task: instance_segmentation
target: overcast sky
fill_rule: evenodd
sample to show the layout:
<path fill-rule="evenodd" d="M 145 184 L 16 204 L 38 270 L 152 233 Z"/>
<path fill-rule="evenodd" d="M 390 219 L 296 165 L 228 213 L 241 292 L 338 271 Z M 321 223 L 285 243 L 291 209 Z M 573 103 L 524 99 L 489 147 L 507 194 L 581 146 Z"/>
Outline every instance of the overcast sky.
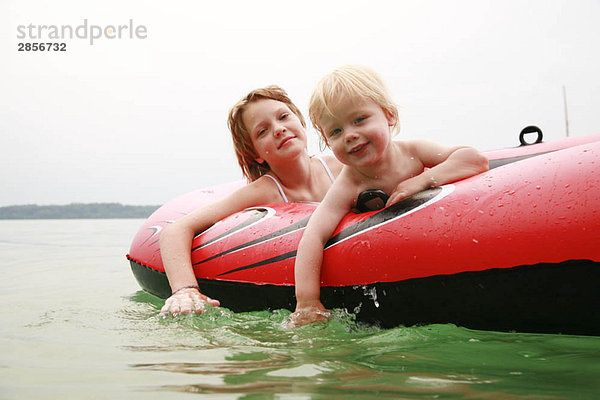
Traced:
<path fill-rule="evenodd" d="M 160 204 L 197 188 L 241 178 L 226 125 L 228 109 L 249 90 L 269 84 L 282 85 L 305 114 L 312 89 L 321 76 L 346 63 L 366 64 L 381 73 L 399 105 L 402 130 L 398 138 L 427 138 L 446 144 L 467 144 L 483 149 L 517 146 L 519 130 L 532 123 L 543 129 L 546 141 L 565 136 L 563 85 L 566 89 L 570 132 L 573 136 L 600 133 L 600 0 L 351 1 L 196 1 L 49 1 L 3 0 L 0 4 L 0 177 L 1 185 L 0 206 L 16 204 L 65 204 L 73 202 L 119 202 L 127 204 Z M 87 24 L 102 27 L 134 24 L 145 28 L 145 38 L 101 38 L 89 45 L 89 37 L 58 40 L 67 44 L 67 52 L 18 52 L 18 43 L 40 40 L 18 37 L 18 26 L 81 26 L 87 18 Z M 319 152 L 316 131 L 309 129 L 309 152 Z"/>

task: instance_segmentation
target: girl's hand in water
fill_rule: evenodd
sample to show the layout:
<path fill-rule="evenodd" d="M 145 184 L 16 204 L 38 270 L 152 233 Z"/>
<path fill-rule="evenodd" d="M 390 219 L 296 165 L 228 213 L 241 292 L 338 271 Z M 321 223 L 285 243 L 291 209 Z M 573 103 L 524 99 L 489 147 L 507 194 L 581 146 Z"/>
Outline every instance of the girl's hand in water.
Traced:
<path fill-rule="evenodd" d="M 330 318 L 330 314 L 320 302 L 317 304 L 313 304 L 305 306 L 297 306 L 295 311 L 290 315 L 285 328 L 293 328 Z"/>
<path fill-rule="evenodd" d="M 219 301 L 208 297 L 200 293 L 198 289 L 194 287 L 190 287 L 179 290 L 166 300 L 164 305 L 161 310 L 161 315 L 165 315 L 170 314 L 174 315 L 185 314 L 193 312 L 198 313 L 202 313 L 205 309 L 205 304 L 209 304 L 216 307 L 220 305 Z"/>

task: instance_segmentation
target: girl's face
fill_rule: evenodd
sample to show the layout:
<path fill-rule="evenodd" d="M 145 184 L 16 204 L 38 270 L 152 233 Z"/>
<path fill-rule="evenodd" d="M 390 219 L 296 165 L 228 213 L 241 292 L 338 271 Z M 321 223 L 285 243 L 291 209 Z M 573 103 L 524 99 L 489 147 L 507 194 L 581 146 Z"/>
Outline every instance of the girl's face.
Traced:
<path fill-rule="evenodd" d="M 334 110 L 335 116 L 324 116 L 319 123 L 336 158 L 344 164 L 355 167 L 368 166 L 378 161 L 381 157 L 391 141 L 391 128 L 395 123 L 395 117 L 389 113 L 384 111 L 380 106 L 370 99 L 352 99 L 346 96 L 336 105 Z"/>
<path fill-rule="evenodd" d="M 270 165 L 279 161 L 284 162 L 306 149 L 306 132 L 299 119 L 289 108 L 286 104 L 272 99 L 261 99 L 248 105 L 242 116 L 242 120 L 250 136 L 255 151 L 258 156 L 256 160 L 259 164 L 265 161 Z"/>

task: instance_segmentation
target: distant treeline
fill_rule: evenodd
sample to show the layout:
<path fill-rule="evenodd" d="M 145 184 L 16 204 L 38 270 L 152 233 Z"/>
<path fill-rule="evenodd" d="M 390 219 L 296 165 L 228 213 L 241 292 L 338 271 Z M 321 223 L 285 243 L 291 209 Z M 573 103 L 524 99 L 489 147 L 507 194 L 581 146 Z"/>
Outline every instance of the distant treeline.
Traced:
<path fill-rule="evenodd" d="M 120 218 L 146 218 L 160 206 L 141 206 L 123 205 L 119 203 L 73 203 L 66 205 L 19 205 L 0 207 L 0 219 L 97 219 Z"/>

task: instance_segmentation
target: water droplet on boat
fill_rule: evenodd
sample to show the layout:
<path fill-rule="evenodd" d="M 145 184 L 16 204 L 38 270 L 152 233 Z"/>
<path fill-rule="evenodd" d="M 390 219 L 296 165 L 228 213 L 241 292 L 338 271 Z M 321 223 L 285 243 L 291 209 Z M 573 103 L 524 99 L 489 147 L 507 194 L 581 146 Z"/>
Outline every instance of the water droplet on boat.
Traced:
<path fill-rule="evenodd" d="M 537 185 L 536 188 L 538 190 L 542 189 L 541 188 L 541 186 Z"/>
<path fill-rule="evenodd" d="M 480 242 L 476 239 L 474 238 L 473 238 L 472 241 L 477 244 Z"/>

